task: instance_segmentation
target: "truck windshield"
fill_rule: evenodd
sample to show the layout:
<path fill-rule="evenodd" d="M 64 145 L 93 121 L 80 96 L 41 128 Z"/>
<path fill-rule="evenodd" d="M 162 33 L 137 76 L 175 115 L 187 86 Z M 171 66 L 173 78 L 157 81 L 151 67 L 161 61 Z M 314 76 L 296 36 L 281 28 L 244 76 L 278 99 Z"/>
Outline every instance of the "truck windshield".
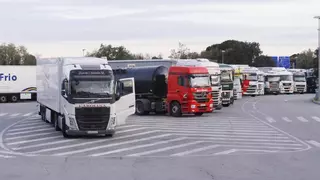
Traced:
<path fill-rule="evenodd" d="M 247 80 L 253 81 L 257 81 L 258 79 L 257 74 L 253 73 L 247 75 Z"/>
<path fill-rule="evenodd" d="M 294 76 L 294 81 L 297 82 L 306 82 L 305 76 Z"/>
<path fill-rule="evenodd" d="M 264 82 L 264 76 L 263 75 L 259 75 L 258 78 L 259 83 L 260 82 Z"/>
<path fill-rule="evenodd" d="M 280 81 L 280 76 L 268 76 L 267 79 L 267 81 L 272 82 L 276 82 Z"/>
<path fill-rule="evenodd" d="M 210 86 L 210 81 L 209 76 L 202 76 L 196 75 L 192 75 L 192 77 L 191 75 L 189 79 L 190 83 L 190 87 L 203 87 Z"/>
<path fill-rule="evenodd" d="M 220 83 L 220 76 L 216 75 L 211 75 L 210 79 L 211 77 L 211 85 L 219 85 Z"/>
<path fill-rule="evenodd" d="M 232 81 L 232 78 L 230 73 L 228 72 L 222 72 L 221 75 L 221 81 Z"/>
<path fill-rule="evenodd" d="M 290 75 L 281 75 L 280 78 L 281 81 L 293 81 L 293 77 Z"/>
<path fill-rule="evenodd" d="M 78 97 L 85 98 L 100 98 L 109 97 L 113 94 L 114 86 L 113 80 L 105 81 L 107 80 L 91 80 L 93 79 L 88 80 L 84 80 L 80 79 L 80 80 L 75 79 L 71 81 L 71 94 L 73 97 L 80 98 Z"/>

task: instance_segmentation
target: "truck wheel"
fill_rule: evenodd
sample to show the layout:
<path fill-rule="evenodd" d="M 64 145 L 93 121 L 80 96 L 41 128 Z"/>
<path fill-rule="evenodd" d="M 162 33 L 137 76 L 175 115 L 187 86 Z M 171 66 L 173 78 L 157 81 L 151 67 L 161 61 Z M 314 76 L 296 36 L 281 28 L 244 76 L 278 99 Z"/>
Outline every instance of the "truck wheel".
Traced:
<path fill-rule="evenodd" d="M 140 101 L 139 100 L 136 104 L 136 114 L 139 115 L 145 115 L 146 113 L 144 109 L 144 104 Z"/>
<path fill-rule="evenodd" d="M 11 98 L 11 102 L 17 102 L 18 101 L 18 97 L 16 95 L 12 95 Z"/>
<path fill-rule="evenodd" d="M 198 112 L 193 114 L 196 116 L 202 116 L 204 114 L 201 112 Z"/>
<path fill-rule="evenodd" d="M 62 117 L 62 129 L 61 130 L 64 138 L 70 138 L 70 135 L 67 134 L 66 129 L 65 119 L 66 118 Z"/>
<path fill-rule="evenodd" d="M 54 128 L 56 131 L 60 131 L 61 130 L 59 126 L 58 120 L 59 116 L 58 117 L 57 113 L 55 113 L 54 118 Z"/>
<path fill-rule="evenodd" d="M 6 103 L 7 101 L 7 97 L 5 96 L 1 96 L 0 99 L 1 104 L 2 103 Z"/>
<path fill-rule="evenodd" d="M 178 102 L 175 102 L 171 103 L 170 109 L 171 113 L 170 114 L 175 117 L 181 117 L 182 113 L 181 111 L 181 107 L 179 103 Z"/>

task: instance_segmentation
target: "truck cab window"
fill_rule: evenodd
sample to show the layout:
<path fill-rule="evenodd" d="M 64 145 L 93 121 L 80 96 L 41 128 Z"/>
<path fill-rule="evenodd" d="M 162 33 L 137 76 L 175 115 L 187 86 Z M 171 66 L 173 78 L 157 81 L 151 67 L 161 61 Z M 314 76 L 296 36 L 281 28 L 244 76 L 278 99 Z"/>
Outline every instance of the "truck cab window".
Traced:
<path fill-rule="evenodd" d="M 178 79 L 178 85 L 181 86 L 185 86 L 185 81 L 184 80 L 185 78 L 183 76 L 179 76 Z"/>
<path fill-rule="evenodd" d="M 125 80 L 121 81 L 123 82 L 123 89 L 124 87 L 123 91 L 123 95 L 125 95 L 133 93 L 133 84 L 132 80 Z"/>

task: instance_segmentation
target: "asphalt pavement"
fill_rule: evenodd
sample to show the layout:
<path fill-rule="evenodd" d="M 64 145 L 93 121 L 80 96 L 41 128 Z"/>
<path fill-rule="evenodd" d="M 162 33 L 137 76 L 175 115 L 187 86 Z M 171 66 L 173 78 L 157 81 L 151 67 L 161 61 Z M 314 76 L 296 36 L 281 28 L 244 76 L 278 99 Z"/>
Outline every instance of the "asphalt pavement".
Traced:
<path fill-rule="evenodd" d="M 312 95 L 288 95 L 248 97 L 235 101 L 234 105 L 201 117 L 188 116 L 180 118 L 153 115 L 140 117 L 132 116 L 127 120 L 127 124 L 117 128 L 117 132 L 113 138 L 99 137 L 86 137 L 67 139 L 63 138 L 61 132 L 56 132 L 51 125 L 42 121 L 36 112 L 36 103 L 32 102 L 26 103 L 0 104 L 0 127 L 1 133 L 0 166 L 1 170 L 0 179 L 56 179 L 60 177 L 64 179 L 95 179 L 99 178 L 110 179 L 184 179 L 217 179 L 222 180 L 247 179 L 313 179 L 317 180 L 320 174 L 317 168 L 320 164 L 320 133 L 320 106 L 311 102 Z"/>

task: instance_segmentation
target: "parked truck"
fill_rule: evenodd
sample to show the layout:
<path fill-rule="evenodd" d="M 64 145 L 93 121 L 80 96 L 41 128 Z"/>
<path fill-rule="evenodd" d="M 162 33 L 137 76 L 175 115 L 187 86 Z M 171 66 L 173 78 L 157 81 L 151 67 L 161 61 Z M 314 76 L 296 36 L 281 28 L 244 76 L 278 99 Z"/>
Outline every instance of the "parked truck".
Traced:
<path fill-rule="evenodd" d="M 51 58 L 37 59 L 37 64 L 36 75 L 38 93 L 37 97 L 37 101 L 39 105 L 39 114 L 43 120 L 54 125 L 55 130 L 61 130 L 64 137 L 69 137 L 75 135 L 108 135 L 112 136 L 115 132 L 115 126 L 125 124 L 127 117 L 135 112 L 135 87 L 133 78 L 120 79 L 116 82 L 114 77 L 113 72 L 106 59 L 83 57 L 79 58 Z"/>
<path fill-rule="evenodd" d="M 214 109 L 219 111 L 222 107 L 222 87 L 220 81 L 220 69 L 218 64 L 214 62 L 212 62 L 207 59 L 182 59 L 184 60 L 178 59 L 163 59 L 159 60 L 153 59 L 151 60 L 123 60 L 109 61 L 110 66 L 114 69 L 119 68 L 135 67 L 156 66 L 164 66 L 168 68 L 172 66 L 188 66 L 205 67 L 207 68 L 210 75 L 211 86 L 212 90 L 212 96 L 214 104 Z"/>
<path fill-rule="evenodd" d="M 135 81 L 136 105 L 136 115 L 148 115 L 150 112 L 162 114 L 168 112 L 170 116 L 178 117 L 184 114 L 193 114 L 200 116 L 204 113 L 211 113 L 213 110 L 213 101 L 211 95 L 211 91 L 209 75 L 207 69 L 203 67 L 194 67 L 172 66 L 169 69 L 164 66 L 147 66 L 143 67 L 122 68 L 113 70 L 116 78 L 125 78 L 134 77 Z"/>
<path fill-rule="evenodd" d="M 294 93 L 298 93 L 302 94 L 306 92 L 307 90 L 306 74 L 306 70 L 300 69 L 289 69 L 288 71 L 293 73 L 294 89 Z"/>
<path fill-rule="evenodd" d="M 236 91 L 236 89 L 234 89 L 234 70 L 232 67 L 232 66 L 225 64 L 219 64 L 219 65 L 221 72 L 221 76 L 222 94 L 222 105 L 226 107 L 230 106 L 229 105 L 234 103 L 234 91 Z"/>
<path fill-rule="evenodd" d="M 256 96 L 259 95 L 258 80 L 258 69 L 257 69 L 253 67 L 247 67 L 242 70 L 243 76 L 243 78 L 249 81 L 249 85 L 244 92 L 244 95 Z"/>
<path fill-rule="evenodd" d="M 0 66 L 0 101 L 1 103 L 12 102 L 17 102 L 21 100 L 36 100 L 37 93 L 36 84 L 36 66 L 13 65 L 4 65 Z"/>

